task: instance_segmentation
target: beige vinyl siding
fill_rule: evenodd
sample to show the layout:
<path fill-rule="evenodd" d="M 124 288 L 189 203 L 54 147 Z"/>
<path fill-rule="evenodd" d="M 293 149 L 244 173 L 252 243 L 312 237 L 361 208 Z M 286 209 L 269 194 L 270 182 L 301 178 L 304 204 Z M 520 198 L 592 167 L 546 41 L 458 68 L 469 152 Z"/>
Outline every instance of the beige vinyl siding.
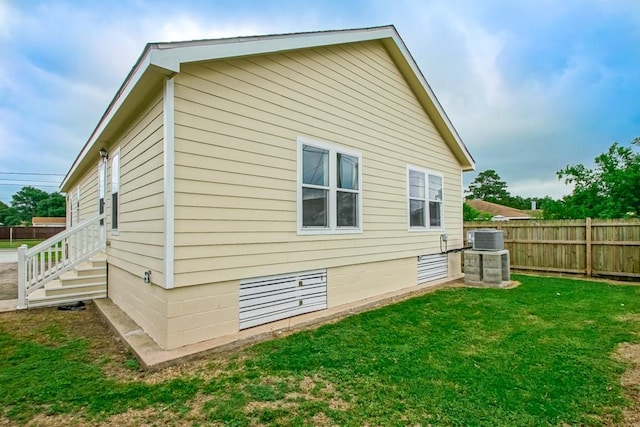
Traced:
<path fill-rule="evenodd" d="M 97 160 L 91 168 L 89 172 L 82 181 L 80 185 L 80 213 L 81 221 L 98 215 L 98 199 L 99 195 L 98 182 L 98 162 Z"/>
<path fill-rule="evenodd" d="M 80 190 L 80 198 L 79 202 L 80 216 L 80 222 L 98 215 L 98 161 L 96 160 L 95 164 L 87 170 L 77 184 L 68 191 L 69 199 L 73 202 L 73 206 L 67 206 L 68 215 L 72 208 L 73 215 L 73 226 L 78 225 L 77 206 L 77 195 L 78 187 Z"/>
<path fill-rule="evenodd" d="M 450 248 L 462 246 L 460 165 L 437 131 L 382 45 L 372 42 L 223 61 L 186 65 L 176 77 L 175 117 L 176 121 L 176 243 L 175 256 L 176 286 L 182 286 L 307 270 L 398 259 L 439 252 L 439 236 L 444 231 L 408 232 L 406 167 L 411 164 L 442 174 L 445 195 L 444 220 Z M 356 235 L 297 235 L 296 221 L 297 173 L 297 136 L 305 136 L 362 153 L 364 232 Z"/>
<path fill-rule="evenodd" d="M 117 234 L 111 231 L 112 200 L 111 195 L 111 161 L 108 162 L 106 205 L 109 244 L 108 251 L 109 263 L 138 277 L 140 286 L 143 286 L 142 276 L 144 271 L 151 270 L 151 279 L 153 283 L 164 285 L 163 249 L 164 233 L 163 194 L 164 190 L 163 169 L 163 106 L 162 91 L 159 87 L 156 95 L 141 108 L 139 112 L 123 130 L 120 136 L 109 145 L 110 155 L 119 148 L 120 152 L 119 223 Z"/>

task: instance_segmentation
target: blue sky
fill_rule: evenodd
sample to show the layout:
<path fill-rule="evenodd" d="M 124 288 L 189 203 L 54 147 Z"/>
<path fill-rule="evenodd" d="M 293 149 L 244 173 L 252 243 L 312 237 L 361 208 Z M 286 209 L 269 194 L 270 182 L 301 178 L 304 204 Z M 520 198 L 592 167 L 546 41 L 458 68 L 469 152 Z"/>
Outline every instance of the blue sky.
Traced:
<path fill-rule="evenodd" d="M 24 185 L 34 185 L 53 192 L 64 175 L 147 42 L 350 28 L 394 24 L 477 162 L 477 171 L 464 176 L 467 185 L 480 170 L 495 169 L 506 182 L 513 195 L 558 197 L 571 191 L 554 174 L 568 164 L 583 163 L 591 166 L 594 157 L 607 149 L 615 140 L 625 144 L 640 134 L 640 4 L 637 0 L 547 0 L 493 1 L 420 0 L 368 1 L 173 1 L 151 0 L 108 1 L 0 0 L 0 200 L 7 202 Z M 22 175 L 27 172 L 52 175 Z"/>

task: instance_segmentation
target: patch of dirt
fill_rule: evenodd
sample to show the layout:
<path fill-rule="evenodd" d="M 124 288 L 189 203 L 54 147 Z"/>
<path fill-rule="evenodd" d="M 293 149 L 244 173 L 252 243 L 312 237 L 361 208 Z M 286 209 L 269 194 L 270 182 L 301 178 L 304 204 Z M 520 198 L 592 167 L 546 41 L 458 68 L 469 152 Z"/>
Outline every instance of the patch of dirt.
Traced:
<path fill-rule="evenodd" d="M 623 417 L 624 421 L 622 425 L 626 427 L 640 426 L 640 344 L 622 343 L 616 352 L 615 357 L 619 360 L 631 364 L 631 367 L 622 375 L 621 384 L 623 386 L 628 397 L 632 402 L 631 406 L 623 410 Z"/>
<path fill-rule="evenodd" d="M 25 426 L 32 427 L 38 427 L 61 426 L 67 426 L 80 427 L 89 426 L 88 422 L 84 419 L 74 415 L 52 415 L 50 416 L 42 414 L 38 414 L 30 420 Z"/>
<path fill-rule="evenodd" d="M 314 426 L 319 427 L 330 427 L 335 425 L 331 423 L 329 418 L 322 412 L 320 412 L 312 417 L 312 421 Z"/>
<path fill-rule="evenodd" d="M 503 289 L 512 289 L 517 287 L 521 285 L 521 282 L 513 280 L 509 282 Z"/>
<path fill-rule="evenodd" d="M 5 329 L 15 335 L 46 345 L 60 345 L 60 335 L 67 337 L 63 341 L 70 339 L 87 339 L 90 344 L 88 350 L 89 355 L 100 363 L 106 375 L 121 382 L 140 381 L 151 384 L 155 384 L 176 378 L 197 376 L 205 380 L 217 377 L 224 372 L 226 367 L 230 362 L 228 355 L 222 353 L 216 357 L 211 356 L 174 365 L 155 371 L 144 371 L 125 367 L 125 361 L 135 359 L 130 351 L 112 331 L 106 323 L 94 304 L 88 302 L 84 311 L 61 311 L 54 307 L 33 309 L 0 313 L 0 329 Z M 237 356 L 236 361 L 241 364 L 243 358 Z"/>
<path fill-rule="evenodd" d="M 346 411 L 350 408 L 350 404 L 338 396 L 333 385 L 329 382 L 314 374 L 312 377 L 305 377 L 299 381 L 295 381 L 293 378 L 289 379 L 293 387 L 298 389 L 298 391 L 293 391 L 286 394 L 283 399 L 274 401 L 253 401 L 245 405 L 244 412 L 248 414 L 255 412 L 256 410 L 273 409 L 285 409 L 294 413 L 302 401 L 327 402 L 331 410 Z M 315 426 L 328 426 L 332 425 L 328 417 L 322 412 L 314 415 L 313 420 Z"/>
<path fill-rule="evenodd" d="M 233 351 L 205 358 L 191 360 L 154 371 L 145 371 L 127 368 L 125 362 L 134 358 L 130 352 L 106 324 L 94 304 L 88 302 L 84 311 L 61 311 L 53 307 L 0 313 L 0 329 L 10 331 L 14 335 L 46 345 L 54 346 L 63 344 L 70 339 L 87 339 L 89 343 L 88 354 L 100 365 L 107 376 L 122 382 L 138 381 L 155 384 L 178 378 L 197 377 L 206 381 L 224 375 L 230 363 L 241 368 L 247 357 Z M 131 409 L 123 413 L 114 415 L 100 422 L 86 418 L 86 414 L 60 415 L 38 414 L 28 422 L 26 426 L 54 426 L 65 425 L 82 427 L 87 426 L 176 426 L 200 424 L 213 425 L 206 418 L 205 404 L 214 397 L 199 392 L 188 404 L 192 408 L 186 413 L 179 413 L 173 409 L 154 407 L 142 409 Z M 257 401 L 246 403 L 244 410 L 247 414 L 260 410 L 282 408 L 294 413 L 303 401 L 326 402 L 332 410 L 348 411 L 351 405 L 341 398 L 331 383 L 315 375 L 299 379 L 295 378 L 265 377 L 260 381 L 267 385 L 277 385 L 286 382 L 290 390 L 281 400 L 267 402 Z M 325 413 L 317 413 L 312 420 L 315 426 L 330 426 L 331 422 Z M 13 421 L 0 417 L 0 427 L 19 425 Z"/>
<path fill-rule="evenodd" d="M 17 263 L 0 263 L 0 300 L 8 300 L 17 299 L 18 295 L 17 274 Z"/>
<path fill-rule="evenodd" d="M 640 384 L 640 344 L 623 343 L 619 347 L 616 353 L 617 358 L 622 361 L 631 363 L 632 367 L 624 373 L 621 379 L 621 385 L 626 388 L 631 387 L 637 388 Z"/>
<path fill-rule="evenodd" d="M 34 341 L 44 345 L 59 345 L 70 339 L 87 339 L 89 343 L 88 352 L 91 357 L 101 362 L 106 374 L 118 378 L 126 378 L 133 379 L 136 372 L 124 367 L 124 361 L 132 358 L 128 350 L 110 330 L 93 304 L 87 302 L 85 311 L 61 311 L 54 307 L 24 310 L 0 313 L 0 328 L 9 331 L 14 335 Z"/>

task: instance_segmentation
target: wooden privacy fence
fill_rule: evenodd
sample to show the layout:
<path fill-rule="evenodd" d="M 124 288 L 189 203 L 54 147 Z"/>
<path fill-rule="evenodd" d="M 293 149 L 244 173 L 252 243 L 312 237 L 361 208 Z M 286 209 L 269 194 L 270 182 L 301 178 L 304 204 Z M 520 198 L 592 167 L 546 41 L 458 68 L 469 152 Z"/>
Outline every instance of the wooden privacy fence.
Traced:
<path fill-rule="evenodd" d="M 15 240 L 26 239 L 47 239 L 65 230 L 65 227 L 0 227 L 0 240 L 7 240 L 11 239 Z"/>
<path fill-rule="evenodd" d="M 498 229 L 504 232 L 505 249 L 510 251 L 511 269 L 518 270 L 543 271 L 565 273 L 583 274 L 589 276 L 613 276 L 623 278 L 640 279 L 640 219 L 593 220 L 589 218 L 585 220 L 568 220 L 540 221 L 524 220 L 497 222 L 464 222 L 465 239 L 469 230 L 484 228 Z"/>

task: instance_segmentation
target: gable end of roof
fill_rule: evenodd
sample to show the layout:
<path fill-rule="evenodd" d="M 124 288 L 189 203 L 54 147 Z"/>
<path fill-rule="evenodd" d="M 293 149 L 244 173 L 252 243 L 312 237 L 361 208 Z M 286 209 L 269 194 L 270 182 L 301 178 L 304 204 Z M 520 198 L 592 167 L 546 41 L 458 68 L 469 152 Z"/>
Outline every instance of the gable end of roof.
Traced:
<path fill-rule="evenodd" d="M 66 191 L 85 164 L 86 159 L 97 157 L 102 144 L 109 140 L 110 132 L 114 132 L 118 124 L 117 116 L 120 112 L 130 110 L 136 98 L 167 77 L 180 72 L 181 64 L 228 58 L 283 52 L 317 47 L 377 40 L 382 42 L 414 91 L 420 102 L 460 164 L 463 171 L 473 170 L 476 166 L 474 160 L 452 124 L 394 26 L 389 25 L 380 27 L 260 36 L 162 43 L 148 43 L 145 48 L 72 165 L 61 185 L 61 191 Z"/>

